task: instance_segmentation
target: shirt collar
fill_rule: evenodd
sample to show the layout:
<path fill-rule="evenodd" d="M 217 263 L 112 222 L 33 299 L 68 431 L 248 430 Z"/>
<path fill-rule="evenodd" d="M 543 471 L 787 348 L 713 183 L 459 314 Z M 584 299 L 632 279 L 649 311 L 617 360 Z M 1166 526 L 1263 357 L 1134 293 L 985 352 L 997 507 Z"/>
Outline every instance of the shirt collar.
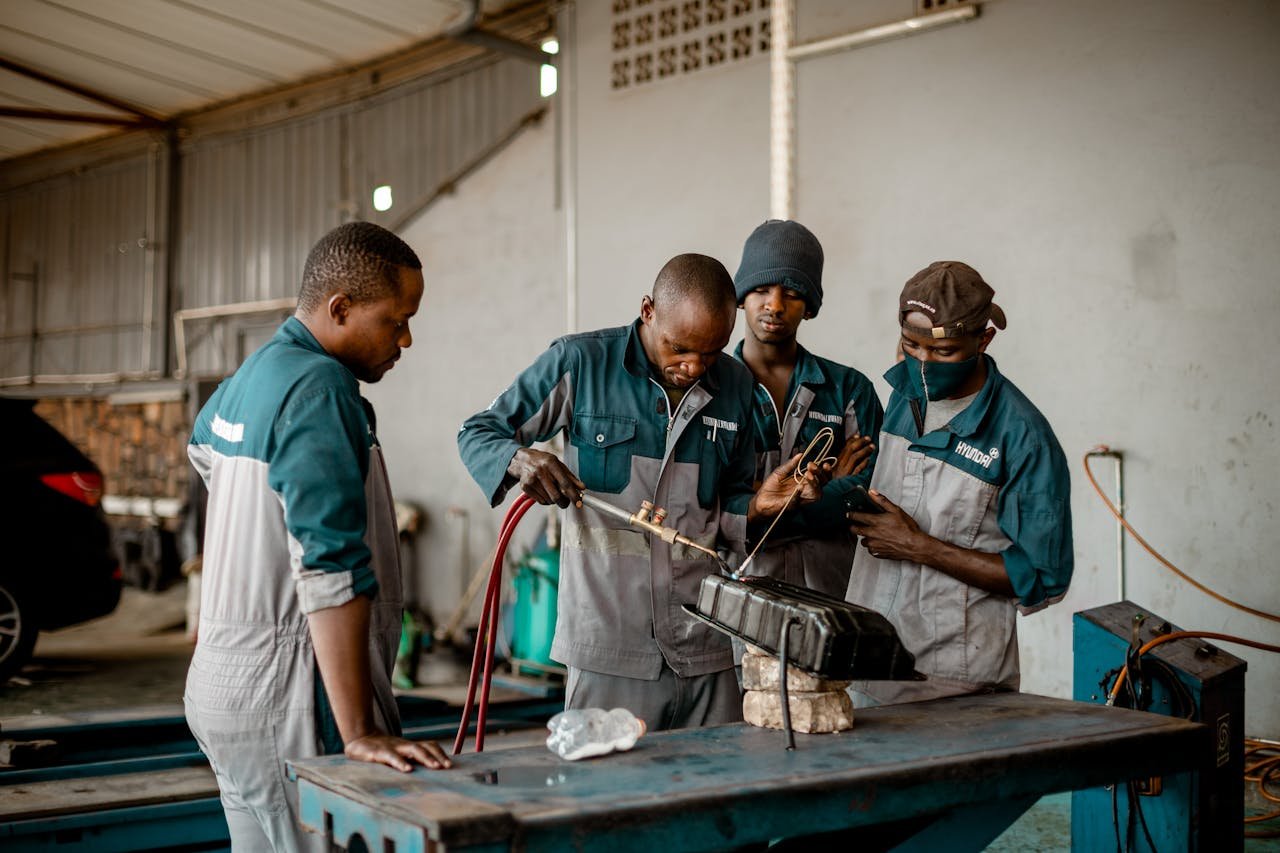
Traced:
<path fill-rule="evenodd" d="M 328 357 L 341 366 L 350 374 L 351 381 L 358 384 L 358 380 L 348 367 L 339 360 L 335 358 L 321 345 L 307 326 L 295 316 L 291 316 L 279 327 L 273 339 L 311 351 Z"/>
<path fill-rule="evenodd" d="M 275 334 L 276 338 L 282 341 L 297 345 L 312 351 L 328 355 L 327 351 L 323 348 L 308 328 L 295 316 L 290 316 L 279 328 Z"/>
<path fill-rule="evenodd" d="M 817 359 L 810 354 L 802 345 L 797 344 L 797 362 L 794 370 L 792 382 L 793 386 L 800 385 L 818 385 L 825 384 L 828 380 Z"/>

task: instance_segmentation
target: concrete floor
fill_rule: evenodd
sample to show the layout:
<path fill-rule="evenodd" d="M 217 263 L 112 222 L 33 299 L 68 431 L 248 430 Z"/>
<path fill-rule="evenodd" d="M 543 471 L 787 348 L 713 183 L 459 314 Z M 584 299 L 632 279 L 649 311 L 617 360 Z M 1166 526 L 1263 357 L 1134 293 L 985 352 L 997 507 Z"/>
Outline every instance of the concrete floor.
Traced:
<path fill-rule="evenodd" d="M 182 583 L 156 594 L 127 587 L 118 610 L 106 618 L 39 637 L 34 661 L 19 676 L 0 688 L 0 732 L 17 717 L 27 722 L 35 715 L 51 718 L 66 713 L 123 709 L 154 710 L 156 714 L 181 713 L 182 690 L 192 647 L 184 631 L 186 588 Z M 987 849 L 1001 853 L 1027 853 L 1031 851 L 1064 851 L 1070 849 L 1070 794 L 1057 794 L 1041 800 Z M 453 661 L 437 660 L 423 674 L 436 692 L 448 686 L 443 682 L 465 680 L 466 668 Z M 1246 839 L 1245 850 L 1249 853 L 1280 853 L 1279 839 Z M 1260 799 L 1250 793 L 1254 814 L 1264 806 Z"/>
<path fill-rule="evenodd" d="M 17 678 L 0 688 L 0 730 L 6 718 L 27 715 L 54 715 L 69 711 L 96 711 L 141 706 L 164 706 L 169 713 L 180 712 L 185 674 L 193 649 L 184 632 L 186 587 L 182 582 L 160 593 L 150 593 L 126 586 L 117 610 L 104 618 L 39 636 L 33 660 Z"/>

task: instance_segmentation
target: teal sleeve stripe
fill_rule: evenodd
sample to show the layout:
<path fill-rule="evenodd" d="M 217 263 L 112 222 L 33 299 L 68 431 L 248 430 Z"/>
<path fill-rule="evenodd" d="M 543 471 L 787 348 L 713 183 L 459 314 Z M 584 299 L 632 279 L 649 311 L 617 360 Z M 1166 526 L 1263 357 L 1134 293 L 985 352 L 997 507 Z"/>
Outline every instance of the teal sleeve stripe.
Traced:
<path fill-rule="evenodd" d="M 358 394 L 340 388 L 323 388 L 292 401 L 275 422 L 273 446 L 268 459 L 268 485 L 283 498 L 286 528 L 303 547 L 303 567 L 328 572 L 348 571 L 373 577 L 370 567 L 371 554 L 365 542 L 367 515 L 364 480 L 367 471 L 369 439 L 367 420 Z"/>
<path fill-rule="evenodd" d="M 526 435 L 520 433 L 540 412 L 554 390 L 570 370 L 568 348 L 562 344 L 553 344 L 534 363 L 519 374 L 511 385 L 496 398 L 488 409 L 470 417 L 463 423 L 457 438 L 460 456 L 464 464 L 493 506 L 501 502 L 506 490 L 507 467 L 517 450 L 539 441 L 547 440 L 567 425 L 562 412 L 552 412 L 540 420 L 534 434 Z"/>

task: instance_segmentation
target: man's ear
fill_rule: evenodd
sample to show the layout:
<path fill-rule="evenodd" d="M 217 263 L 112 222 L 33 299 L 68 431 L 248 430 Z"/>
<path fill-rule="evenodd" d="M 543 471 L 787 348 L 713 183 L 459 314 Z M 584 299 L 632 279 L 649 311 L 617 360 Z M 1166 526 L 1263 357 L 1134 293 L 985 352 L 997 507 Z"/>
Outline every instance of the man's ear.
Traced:
<path fill-rule="evenodd" d="M 812 319 L 815 315 L 811 310 L 806 309 L 806 310 L 802 318 L 806 320 Z"/>
<path fill-rule="evenodd" d="M 331 320 L 337 325 L 343 325 L 348 317 L 351 305 L 350 299 L 348 295 L 344 293 L 335 293 L 329 299 L 326 305 L 327 313 Z"/>
<path fill-rule="evenodd" d="M 655 307 L 652 297 L 646 294 L 642 298 L 640 313 L 641 321 L 647 325 L 653 321 Z"/>
<path fill-rule="evenodd" d="M 988 327 L 981 332 L 979 348 L 978 351 L 984 354 L 988 346 L 996 334 L 997 329 L 993 327 Z"/>

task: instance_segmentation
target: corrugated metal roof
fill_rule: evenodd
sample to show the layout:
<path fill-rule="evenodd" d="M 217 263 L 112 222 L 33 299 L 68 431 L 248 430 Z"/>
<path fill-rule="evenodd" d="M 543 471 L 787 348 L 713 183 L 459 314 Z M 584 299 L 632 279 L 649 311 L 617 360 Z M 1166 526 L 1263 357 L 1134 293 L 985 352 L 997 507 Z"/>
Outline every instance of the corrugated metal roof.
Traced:
<path fill-rule="evenodd" d="M 366 218 L 394 228 L 397 222 L 420 211 L 546 111 L 539 94 L 540 39 L 551 31 L 546 1 L 509 2 L 478 29 L 447 38 L 421 38 L 412 30 L 407 48 L 329 67 L 298 80 L 262 86 L 226 99 L 219 88 L 233 78 L 205 56 L 193 75 L 169 54 L 146 66 L 151 86 L 160 75 L 218 92 L 218 101 L 183 111 L 192 85 L 172 86 L 166 102 L 145 100 L 141 89 L 120 89 L 105 95 L 165 120 L 161 124 L 30 156 L 0 158 L 0 327 L 0 386 L 112 382 L 163 375 L 176 364 L 189 374 L 225 374 L 273 328 L 276 317 L 241 311 L 245 303 L 279 302 L 294 289 L 306 251 L 318 234 L 350 218 Z M 15 8 L 39 11 L 46 26 L 74 4 L 121 13 L 110 22 L 125 27 L 129 10 L 193 6 L 185 0 L 0 0 L 0 47 L 14 34 L 8 15 Z M 272 9 L 252 25 L 284 27 L 280 9 L 337 8 L 324 0 L 267 0 Z M 324 22 L 293 29 L 289 64 L 305 60 L 300 43 L 319 40 L 315 28 L 338 26 L 331 13 Z M 53 89 L 48 108 L 104 111 L 106 106 Z M 280 59 L 253 59 L 262 50 L 235 52 L 222 59 L 277 74 Z M 415 27 L 405 3 L 366 3 L 389 11 L 381 20 Z M 395 188 L 394 208 L 373 210 L 372 191 L 383 184 Z M 243 0 L 220 0 L 207 8 L 251 12 Z M 190 315 L 181 337 L 169 315 L 180 309 Z M 105 33 L 102 14 L 76 31 Z M 373 45 L 374 19 L 365 14 L 364 41 Z M 351 45 L 323 49 L 334 55 L 357 56 Z M 191 49 L 212 54 L 209 42 Z M 0 67 L 14 59 L 0 52 Z M 219 310 L 236 307 L 230 320 Z M 30 92 L 33 81 L 16 77 Z"/>
<path fill-rule="evenodd" d="M 97 114 L 128 120 L 130 107 L 162 119 L 275 88 L 391 54 L 439 35 L 462 15 L 469 4 L 458 0 L 187 0 L 1 0 L 0 13 L 0 108 Z M 0 115 L 0 158 L 7 158 L 112 132 L 111 125 L 91 124 Z M 116 106 L 32 78 L 19 70 L 23 68 L 101 95 Z M 482 13 L 491 14 L 518 4 L 509 0 L 481 2 Z"/>

